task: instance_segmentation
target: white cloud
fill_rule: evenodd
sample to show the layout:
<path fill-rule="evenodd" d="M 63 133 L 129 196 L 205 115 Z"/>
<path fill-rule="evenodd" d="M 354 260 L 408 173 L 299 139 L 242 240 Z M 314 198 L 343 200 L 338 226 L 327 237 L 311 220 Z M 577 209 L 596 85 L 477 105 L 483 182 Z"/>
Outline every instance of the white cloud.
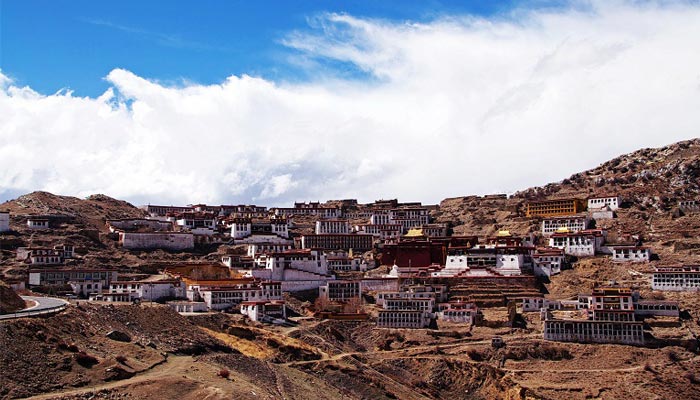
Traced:
<path fill-rule="evenodd" d="M 248 76 L 231 76 L 219 85 L 167 86 L 116 68 L 106 78 L 114 87 L 98 98 L 80 98 L 67 91 L 46 96 L 18 86 L 0 73 L 0 194 L 42 189 L 81 196 L 99 192 L 136 202 L 209 203 L 250 202 L 287 205 L 293 201 L 356 197 L 363 201 L 393 197 L 434 203 L 447 196 L 515 190 L 560 179 L 628 151 L 700 136 L 700 53 L 696 50 L 700 31 L 700 7 L 687 3 L 595 2 L 551 11 L 519 11 L 489 20 L 455 15 L 426 23 L 401 23 L 336 15 L 320 16 L 311 31 L 290 33 L 283 43 L 294 49 L 316 79 L 305 83 L 277 83 Z M 367 80 L 334 79 L 327 60 L 350 64 L 372 78 Z"/>
<path fill-rule="evenodd" d="M 260 199 L 265 199 L 278 197 L 283 194 L 287 192 L 294 187 L 298 186 L 298 182 L 292 181 L 292 174 L 281 175 L 272 177 L 268 180 L 263 189 L 260 195 Z"/>

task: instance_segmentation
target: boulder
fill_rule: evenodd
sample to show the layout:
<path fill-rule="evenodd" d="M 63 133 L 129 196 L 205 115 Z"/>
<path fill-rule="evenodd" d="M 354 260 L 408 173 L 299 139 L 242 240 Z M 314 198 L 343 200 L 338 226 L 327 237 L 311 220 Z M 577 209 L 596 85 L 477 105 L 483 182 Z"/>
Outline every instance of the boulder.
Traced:
<path fill-rule="evenodd" d="M 120 331 L 114 330 L 112 330 L 106 334 L 107 337 L 113 340 L 123 342 L 130 342 L 131 340 L 131 336 L 126 333 Z"/>

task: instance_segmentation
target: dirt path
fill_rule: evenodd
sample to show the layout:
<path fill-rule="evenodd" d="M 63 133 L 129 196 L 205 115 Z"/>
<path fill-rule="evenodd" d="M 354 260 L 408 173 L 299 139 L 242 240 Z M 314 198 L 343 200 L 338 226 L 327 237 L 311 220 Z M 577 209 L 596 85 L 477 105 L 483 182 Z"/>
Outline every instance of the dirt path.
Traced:
<path fill-rule="evenodd" d="M 644 365 L 637 365 L 637 366 L 621 368 L 607 368 L 585 369 L 586 368 L 578 369 L 556 369 L 556 373 L 599 373 L 622 372 L 631 372 L 640 370 L 644 369 Z M 504 367 L 503 366 L 502 370 L 507 372 L 516 373 L 549 373 L 553 371 L 550 371 L 539 369 L 516 369 Z"/>
<path fill-rule="evenodd" d="M 189 356 L 169 356 L 166 361 L 138 374 L 131 378 L 117 381 L 108 382 L 96 385 L 74 389 L 54 392 L 35 396 L 27 398 L 33 400 L 45 400 L 59 398 L 63 396 L 84 394 L 99 391 L 105 389 L 111 389 L 171 376 L 182 375 L 195 361 L 193 357 Z"/>

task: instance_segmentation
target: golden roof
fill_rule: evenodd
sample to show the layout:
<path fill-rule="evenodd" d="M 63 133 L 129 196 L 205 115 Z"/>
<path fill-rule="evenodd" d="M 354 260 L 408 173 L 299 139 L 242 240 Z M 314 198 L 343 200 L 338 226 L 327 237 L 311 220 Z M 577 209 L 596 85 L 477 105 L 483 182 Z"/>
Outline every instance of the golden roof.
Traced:
<path fill-rule="evenodd" d="M 407 233 L 405 236 L 406 237 L 418 237 L 423 236 L 423 233 L 422 228 L 411 228 Z"/>

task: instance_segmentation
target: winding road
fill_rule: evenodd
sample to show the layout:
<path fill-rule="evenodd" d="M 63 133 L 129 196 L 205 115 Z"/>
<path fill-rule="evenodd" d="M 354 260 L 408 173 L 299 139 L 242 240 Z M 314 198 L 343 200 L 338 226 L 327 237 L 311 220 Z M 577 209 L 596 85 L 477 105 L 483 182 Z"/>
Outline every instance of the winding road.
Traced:
<path fill-rule="evenodd" d="M 21 296 L 23 300 L 35 302 L 34 306 L 8 314 L 0 315 L 0 320 L 6 320 L 27 317 L 37 315 L 42 315 L 62 311 L 69 304 L 68 301 L 62 299 L 50 297 L 30 296 Z"/>

